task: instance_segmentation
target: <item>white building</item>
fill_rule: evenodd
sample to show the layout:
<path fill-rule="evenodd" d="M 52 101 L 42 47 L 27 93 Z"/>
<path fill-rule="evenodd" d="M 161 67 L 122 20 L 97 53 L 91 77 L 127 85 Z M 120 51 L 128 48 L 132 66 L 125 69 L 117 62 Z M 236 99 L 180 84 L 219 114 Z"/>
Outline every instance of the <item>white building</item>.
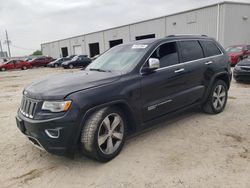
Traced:
<path fill-rule="evenodd" d="M 103 52 L 116 45 L 122 43 L 127 43 L 131 41 L 149 38 L 162 38 L 169 35 L 178 34 L 204 34 L 216 39 L 225 47 L 235 44 L 250 44 L 250 3 L 229 2 L 225 1 L 220 3 L 169 15 L 144 21 L 121 26 L 108 29 L 96 32 L 81 35 L 51 42 L 41 44 L 41 47 L 43 54 L 56 58 L 69 55 L 77 54 L 86 54 L 91 57 Z"/>

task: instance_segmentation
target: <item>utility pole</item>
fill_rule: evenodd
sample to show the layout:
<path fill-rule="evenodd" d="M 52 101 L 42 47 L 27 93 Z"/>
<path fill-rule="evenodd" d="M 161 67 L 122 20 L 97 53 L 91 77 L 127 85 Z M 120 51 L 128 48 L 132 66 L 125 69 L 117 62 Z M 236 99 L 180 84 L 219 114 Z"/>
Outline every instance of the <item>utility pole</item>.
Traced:
<path fill-rule="evenodd" d="M 8 34 L 6 29 L 6 39 L 5 43 L 7 44 L 8 48 L 9 57 L 11 57 L 10 48 L 10 46 L 9 46 L 11 42 L 8 38 Z"/>
<path fill-rule="evenodd" d="M 2 47 L 1 40 L 0 42 L 0 50 L 1 54 L 0 57 L 3 56 L 4 56 Z"/>

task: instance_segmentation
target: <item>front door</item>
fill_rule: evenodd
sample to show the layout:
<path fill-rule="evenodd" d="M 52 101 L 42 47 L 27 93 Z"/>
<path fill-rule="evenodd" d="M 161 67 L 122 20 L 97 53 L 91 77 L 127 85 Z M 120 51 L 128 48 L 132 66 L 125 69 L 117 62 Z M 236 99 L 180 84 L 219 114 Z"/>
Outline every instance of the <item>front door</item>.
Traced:
<path fill-rule="evenodd" d="M 176 42 L 169 42 L 161 45 L 154 51 L 150 58 L 158 58 L 160 61 L 160 68 L 153 73 L 147 75 L 143 75 L 141 80 L 142 94 L 142 105 L 143 117 L 144 121 L 147 121 L 170 112 L 182 107 L 186 105 L 187 102 L 185 98 L 185 91 L 188 90 L 186 80 L 186 74 L 185 65 L 180 63 L 178 50 Z M 143 66 L 147 66 L 147 63 Z"/>

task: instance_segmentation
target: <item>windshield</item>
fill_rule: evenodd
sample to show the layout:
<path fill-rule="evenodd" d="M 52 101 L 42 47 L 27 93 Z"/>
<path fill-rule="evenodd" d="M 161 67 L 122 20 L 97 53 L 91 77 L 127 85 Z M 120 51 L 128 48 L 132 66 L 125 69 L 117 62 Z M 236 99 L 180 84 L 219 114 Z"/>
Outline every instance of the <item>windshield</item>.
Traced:
<path fill-rule="evenodd" d="M 13 60 L 7 60 L 9 61 L 2 62 L 2 64 L 6 64 L 11 62 Z"/>
<path fill-rule="evenodd" d="M 63 59 L 61 58 L 59 58 L 54 61 L 55 62 L 59 62 Z"/>
<path fill-rule="evenodd" d="M 74 61 L 78 60 L 78 56 L 74 56 L 72 59 L 72 61 Z"/>
<path fill-rule="evenodd" d="M 137 64 L 144 54 L 148 45 L 144 44 L 130 44 L 126 45 L 123 45 L 117 46 L 111 49 L 99 57 L 89 65 L 86 69 L 87 70 L 94 70 L 113 71 L 128 72 L 132 70 Z"/>
<path fill-rule="evenodd" d="M 240 52 L 244 49 L 243 48 L 242 46 L 236 46 L 234 47 L 228 47 L 226 50 L 226 52 L 230 52 L 228 53 L 233 52 Z"/>

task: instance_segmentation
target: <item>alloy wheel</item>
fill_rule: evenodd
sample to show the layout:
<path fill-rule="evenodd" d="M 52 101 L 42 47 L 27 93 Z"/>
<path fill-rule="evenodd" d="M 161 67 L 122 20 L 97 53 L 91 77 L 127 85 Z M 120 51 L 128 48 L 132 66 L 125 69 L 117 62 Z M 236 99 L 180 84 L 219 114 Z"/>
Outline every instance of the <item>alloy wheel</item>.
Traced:
<path fill-rule="evenodd" d="M 223 108 L 224 105 L 226 100 L 226 90 L 224 86 L 222 85 L 217 85 L 213 93 L 213 98 L 212 103 L 213 101 L 213 107 L 217 110 L 221 110 L 219 109 Z"/>
<path fill-rule="evenodd" d="M 98 135 L 98 145 L 100 150 L 105 154 L 113 154 L 119 147 L 121 145 L 124 138 L 124 123 L 120 115 L 116 114 L 117 113 L 112 113 L 105 117 L 101 124 L 99 128 Z"/>

